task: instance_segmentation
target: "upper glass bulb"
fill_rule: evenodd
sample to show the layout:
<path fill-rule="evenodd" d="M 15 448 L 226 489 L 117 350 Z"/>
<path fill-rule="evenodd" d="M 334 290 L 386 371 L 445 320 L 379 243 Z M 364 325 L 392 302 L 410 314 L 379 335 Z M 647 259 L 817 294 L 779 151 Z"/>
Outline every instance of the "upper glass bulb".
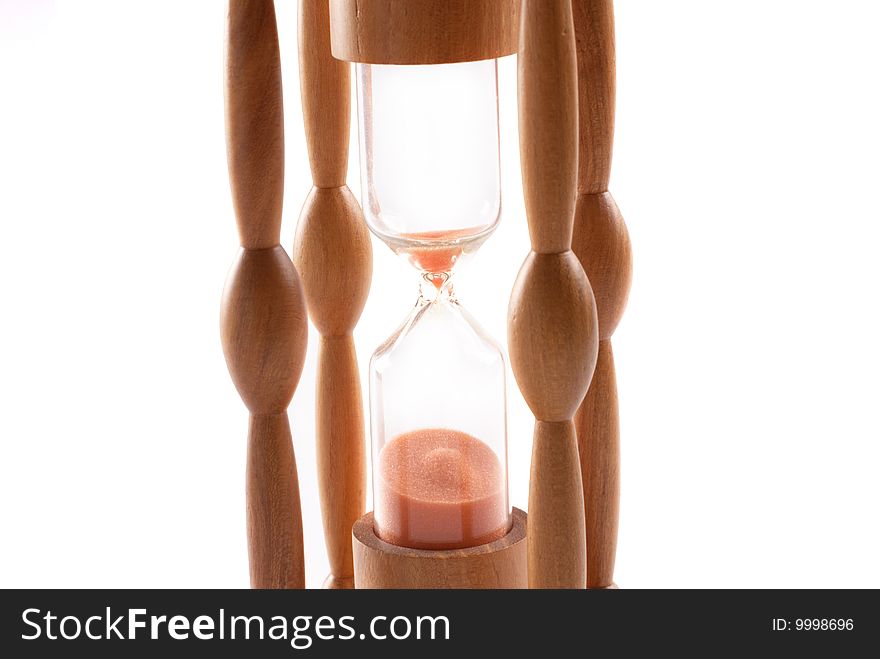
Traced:
<path fill-rule="evenodd" d="M 448 273 L 462 256 L 474 252 L 498 225 L 501 207 L 497 60 L 484 61 L 424 66 L 359 64 L 357 70 L 361 145 L 362 197 L 366 219 L 372 231 L 416 267 L 427 273 Z"/>

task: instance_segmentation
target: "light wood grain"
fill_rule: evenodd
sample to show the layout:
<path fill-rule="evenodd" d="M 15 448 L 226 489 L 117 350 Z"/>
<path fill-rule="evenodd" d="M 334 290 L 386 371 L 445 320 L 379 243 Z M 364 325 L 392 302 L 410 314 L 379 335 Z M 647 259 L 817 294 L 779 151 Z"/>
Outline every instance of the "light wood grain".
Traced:
<path fill-rule="evenodd" d="M 519 124 L 524 196 L 533 251 L 540 253 L 564 252 L 570 248 L 577 186 L 578 151 L 577 67 L 570 0 L 545 0 L 541 2 L 524 0 L 519 69 Z"/>
<path fill-rule="evenodd" d="M 529 586 L 533 588 L 584 588 L 586 583 L 584 502 L 576 438 L 572 419 L 587 390 L 595 367 L 598 345 L 598 321 L 592 289 L 582 266 L 571 250 L 577 184 L 578 154 L 577 68 L 571 0 L 523 0 L 519 64 L 519 116 L 524 192 L 532 249 L 519 274 L 511 297 L 508 324 L 511 365 L 519 387 L 536 419 L 529 493 L 530 527 L 528 543 Z"/>
<path fill-rule="evenodd" d="M 632 280 L 632 247 L 626 225 L 610 192 L 578 196 L 573 235 L 573 250 L 580 260 L 592 286 L 598 311 L 600 340 L 610 339 L 623 316 L 627 303 Z"/>
<path fill-rule="evenodd" d="M 606 588 L 612 586 L 619 511 L 620 446 L 616 379 L 610 340 L 623 316 L 632 280 L 632 249 L 627 227 L 615 202 L 608 190 L 613 150 L 616 82 L 613 0 L 573 0 L 578 59 L 580 120 L 579 191 L 573 236 L 573 247 L 590 279 L 596 299 L 601 343 L 597 370 L 589 392 L 580 408 L 576 419 L 584 489 L 587 543 L 588 588 Z"/>
<path fill-rule="evenodd" d="M 523 396 L 537 419 L 550 422 L 571 420 L 586 393 L 594 369 L 598 344 L 598 327 L 594 300 L 589 282 L 579 262 L 571 251 L 558 254 L 529 254 L 515 283 L 510 303 L 508 338 L 511 366 Z"/>
<path fill-rule="evenodd" d="M 579 146 L 581 156 L 578 191 L 582 194 L 594 194 L 607 191 L 611 168 L 614 132 L 616 91 L 616 60 L 613 0 L 573 0 L 573 7 L 578 59 L 580 132 Z"/>
<path fill-rule="evenodd" d="M 247 515 L 251 586 L 259 589 L 305 588 L 302 521 L 297 474 L 289 423 L 286 412 L 272 416 L 250 416 L 247 462 Z"/>
<path fill-rule="evenodd" d="M 346 185 L 349 151 L 350 99 L 350 64 L 333 59 L 330 49 L 330 25 L 328 0 L 300 0 L 299 52 L 304 121 L 314 186 L 301 211 L 294 244 L 294 260 L 303 280 L 309 314 L 321 335 L 316 388 L 316 437 L 318 480 L 325 539 L 331 570 L 324 586 L 333 589 L 353 588 L 354 582 L 350 535 L 353 523 L 364 513 L 366 478 L 364 421 L 358 369 L 352 334 L 367 301 L 372 273 L 372 253 L 369 232 L 359 204 Z"/>
<path fill-rule="evenodd" d="M 575 429 L 571 421 L 549 423 L 538 421 L 535 427 L 530 475 L 528 552 L 529 560 L 529 587 L 541 589 L 552 588 L 584 588 L 586 584 L 586 555 L 584 526 L 583 495 Z"/>
<path fill-rule="evenodd" d="M 379 539 L 374 532 L 372 512 L 366 515 L 355 523 L 352 533 L 354 554 L 356 587 L 362 589 L 522 589 L 528 587 L 527 566 L 526 514 L 514 507 L 512 514 L 512 527 L 508 534 L 495 542 L 471 548 L 452 550 L 419 550 L 392 545 Z"/>
<path fill-rule="evenodd" d="M 301 92 L 306 139 L 314 185 L 319 188 L 337 188 L 346 185 L 349 155 L 350 99 L 350 64 L 334 59 L 330 50 L 330 29 L 328 9 L 328 0 L 299 0 L 299 56 Z"/>
<path fill-rule="evenodd" d="M 257 415 L 271 415 L 283 413 L 291 401 L 300 377 L 304 361 L 307 337 L 306 311 L 300 281 L 293 264 L 282 247 L 264 250 L 243 250 L 230 272 L 224 292 L 221 314 L 221 336 L 228 367 L 236 387 L 249 410 Z"/>
<path fill-rule="evenodd" d="M 304 588 L 303 536 L 298 484 L 287 410 L 299 380 L 305 357 L 307 334 L 306 308 L 301 283 L 292 262 L 279 243 L 283 197 L 284 143 L 280 59 L 273 1 L 269 0 L 231 0 L 228 7 L 225 102 L 227 152 L 231 189 L 242 249 L 227 279 L 221 307 L 221 338 L 230 374 L 250 413 L 246 486 L 248 542 L 251 584 L 255 588 Z"/>
<path fill-rule="evenodd" d="M 343 337 L 321 337 L 318 359 L 316 419 L 318 478 L 326 543 L 331 570 L 330 580 L 325 585 L 331 588 L 353 587 L 353 568 L 350 537 L 353 522 L 363 514 L 366 502 L 365 440 L 360 382 L 353 338 L 348 335 Z"/>
<path fill-rule="evenodd" d="M 439 64 L 499 58 L 516 52 L 518 47 L 519 0 L 330 0 L 332 51 L 336 58 L 352 62 L 380 64 Z"/>
<path fill-rule="evenodd" d="M 295 462 L 286 411 L 300 377 L 305 356 L 307 331 L 304 300 L 296 271 L 283 249 L 279 246 L 268 250 L 243 250 L 231 273 L 225 289 L 221 313 L 221 336 L 228 367 L 238 390 L 251 413 L 248 438 L 247 489 L 248 532 L 251 584 L 254 588 L 303 588 L 302 522 Z"/>
<path fill-rule="evenodd" d="M 599 357 L 591 386 L 578 412 L 576 419 L 584 495 L 587 548 L 587 583 L 589 588 L 604 588 L 612 585 L 616 552 L 619 514 L 620 473 L 619 419 L 616 381 L 611 341 L 601 341 L 599 347 Z"/>
<path fill-rule="evenodd" d="M 284 134 L 280 58 L 273 1 L 265 0 L 231 0 L 228 7 L 225 90 L 227 157 L 234 204 L 242 246 L 251 249 L 269 248 L 277 245 L 281 224 L 284 177 Z"/>
<path fill-rule="evenodd" d="M 372 250 L 369 232 L 359 204 L 347 187 L 328 189 L 313 188 L 306 201 L 299 219 L 294 244 L 294 261 L 303 280 L 310 317 L 318 330 L 325 336 L 343 336 L 351 333 L 360 318 L 369 293 L 372 274 Z"/>

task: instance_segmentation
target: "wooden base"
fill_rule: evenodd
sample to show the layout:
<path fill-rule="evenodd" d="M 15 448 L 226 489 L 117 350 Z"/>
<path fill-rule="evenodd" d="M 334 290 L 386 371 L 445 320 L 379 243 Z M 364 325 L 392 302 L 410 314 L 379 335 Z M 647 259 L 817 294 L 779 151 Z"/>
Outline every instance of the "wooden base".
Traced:
<path fill-rule="evenodd" d="M 359 589 L 525 589 L 528 585 L 526 542 L 527 514 L 514 507 L 512 515 L 512 529 L 506 536 L 494 542 L 476 547 L 456 550 L 418 550 L 391 545 L 379 539 L 374 532 L 372 512 L 355 522 L 352 532 L 355 587 Z"/>
<path fill-rule="evenodd" d="M 353 578 L 343 577 L 336 577 L 332 574 L 330 574 L 323 583 L 322 588 L 330 590 L 343 590 L 354 589 L 354 582 Z"/>

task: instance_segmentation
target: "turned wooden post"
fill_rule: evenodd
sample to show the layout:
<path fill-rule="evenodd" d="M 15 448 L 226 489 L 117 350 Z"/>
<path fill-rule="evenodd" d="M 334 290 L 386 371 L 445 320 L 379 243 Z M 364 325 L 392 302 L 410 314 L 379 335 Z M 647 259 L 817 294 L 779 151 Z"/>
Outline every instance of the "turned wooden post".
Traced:
<path fill-rule="evenodd" d="M 307 329 L 306 311 L 299 277 L 280 240 L 284 169 L 284 146 L 281 74 L 275 14 L 273 0 L 229 0 L 225 87 L 227 152 L 233 201 L 243 250 L 229 275 L 224 293 L 221 314 L 221 337 L 230 374 L 250 413 L 247 459 L 247 523 L 251 586 L 255 588 L 304 588 L 303 540 L 299 488 L 287 411 L 301 374 L 306 351 Z"/>
<path fill-rule="evenodd" d="M 530 588 L 584 588 L 586 584 L 586 562 L 583 494 L 576 435 L 572 419 L 587 390 L 596 364 L 598 343 L 597 314 L 590 283 L 571 247 L 578 174 L 578 124 L 577 71 L 571 0 L 523 0 L 519 61 L 519 118 L 524 192 L 532 247 L 514 286 L 509 311 L 509 345 L 511 362 L 517 382 L 536 419 L 530 479 L 528 535 L 528 568 Z"/>
<path fill-rule="evenodd" d="M 328 0 L 300 0 L 299 43 L 302 100 L 307 142 L 314 186 L 301 212 L 294 247 L 294 261 L 302 277 L 309 314 L 321 336 L 318 360 L 316 419 L 318 478 L 325 538 L 331 569 L 325 588 L 354 588 L 351 528 L 365 510 L 366 467 L 363 410 L 358 369 L 352 333 L 360 317 L 369 292 L 372 273 L 372 254 L 369 232 L 360 207 L 346 184 L 349 150 L 350 102 L 350 64 L 332 58 Z"/>
<path fill-rule="evenodd" d="M 580 157 L 577 208 L 573 236 L 573 247 L 591 282 L 597 303 L 600 341 L 597 368 L 590 388 L 575 418 L 581 463 L 586 524 L 588 588 L 612 588 L 618 529 L 620 463 L 618 401 L 611 338 L 624 312 L 632 278 L 632 252 L 626 225 L 608 189 L 613 147 L 615 107 L 615 32 L 612 0 L 573 0 L 578 61 L 580 110 Z"/>

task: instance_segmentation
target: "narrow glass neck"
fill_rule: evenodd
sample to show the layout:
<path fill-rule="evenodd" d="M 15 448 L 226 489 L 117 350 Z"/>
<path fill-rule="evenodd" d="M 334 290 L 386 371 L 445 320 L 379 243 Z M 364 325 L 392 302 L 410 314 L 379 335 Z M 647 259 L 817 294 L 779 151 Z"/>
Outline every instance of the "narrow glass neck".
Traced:
<path fill-rule="evenodd" d="M 419 289 L 419 304 L 429 304 L 437 301 L 456 302 L 453 286 L 452 277 L 452 271 L 449 272 L 437 273 L 423 272 L 421 278 Z"/>

